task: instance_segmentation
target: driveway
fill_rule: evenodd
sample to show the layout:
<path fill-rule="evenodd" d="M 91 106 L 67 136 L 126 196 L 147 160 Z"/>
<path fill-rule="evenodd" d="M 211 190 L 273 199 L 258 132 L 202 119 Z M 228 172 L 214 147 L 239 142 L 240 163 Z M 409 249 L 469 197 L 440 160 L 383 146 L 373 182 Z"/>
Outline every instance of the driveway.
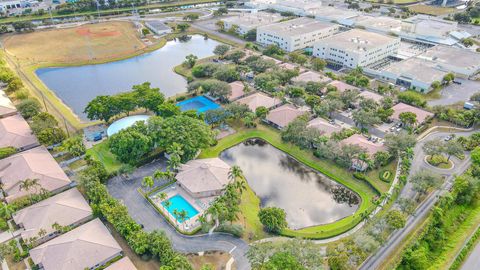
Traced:
<path fill-rule="evenodd" d="M 249 248 L 248 244 L 241 239 L 232 236 L 232 235 L 220 233 L 214 233 L 210 235 L 186 236 L 179 233 L 149 204 L 137 190 L 141 185 L 143 177 L 152 175 L 155 170 L 165 170 L 166 164 L 165 160 L 162 159 L 138 168 L 128 179 L 122 176 L 115 177 L 109 180 L 107 187 L 112 196 L 122 201 L 127 207 L 132 218 L 137 222 L 143 225 L 146 231 L 163 230 L 170 239 L 175 250 L 184 253 L 192 253 L 204 251 L 221 251 L 229 253 L 233 256 L 238 270 L 246 270 L 251 269 L 249 262 L 245 255 Z M 166 182 L 158 181 L 157 185 L 161 185 Z"/>
<path fill-rule="evenodd" d="M 452 83 L 440 91 L 441 98 L 433 100 L 428 101 L 428 105 L 432 106 L 439 105 L 450 105 L 459 102 L 464 102 L 468 100 L 472 95 L 480 90 L 480 81 L 476 81 L 465 79 L 457 78 L 454 80 L 462 83 L 459 84 Z"/>
<path fill-rule="evenodd" d="M 413 215 L 408 218 L 405 227 L 394 232 L 383 246 L 382 246 L 371 256 L 364 262 L 360 268 L 362 270 L 370 270 L 377 269 L 409 234 L 415 229 L 428 213 L 435 204 L 438 199 L 445 191 L 450 189 L 453 182 L 456 176 L 461 174 L 469 168 L 470 164 L 470 157 L 468 156 L 463 160 L 453 159 L 455 166 L 452 170 L 445 170 L 433 168 L 424 162 L 425 155 L 422 148 L 425 142 L 436 138 L 444 138 L 453 132 L 433 132 L 418 142 L 414 149 L 414 157 L 412 161 L 412 166 L 410 172 L 410 176 L 421 170 L 429 170 L 445 176 L 445 181 L 441 188 L 435 191 L 420 204 Z M 412 199 L 416 197 L 417 193 L 410 182 L 407 183 L 400 193 L 399 198 L 407 198 Z M 466 132 L 456 132 L 456 136 L 468 136 L 476 131 L 468 131 Z"/>

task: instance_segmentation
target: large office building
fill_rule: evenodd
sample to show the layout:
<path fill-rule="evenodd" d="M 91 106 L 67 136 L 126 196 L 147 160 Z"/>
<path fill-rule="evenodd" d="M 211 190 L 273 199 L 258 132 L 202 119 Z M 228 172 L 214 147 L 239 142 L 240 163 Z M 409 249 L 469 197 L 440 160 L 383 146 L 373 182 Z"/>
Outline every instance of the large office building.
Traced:
<path fill-rule="evenodd" d="M 256 9 L 271 9 L 275 10 L 279 12 L 287 12 L 292 13 L 299 16 L 314 16 L 318 11 L 322 9 L 322 2 L 319 0 L 251 0 L 253 1 L 246 2 L 245 6 Z"/>
<path fill-rule="evenodd" d="M 313 56 L 324 59 L 332 64 L 350 68 L 363 67 L 386 58 L 397 53 L 400 44 L 400 40 L 398 37 L 388 36 L 357 29 L 354 29 L 349 31 L 340 33 L 336 35 L 323 39 L 315 43 L 313 50 Z"/>
<path fill-rule="evenodd" d="M 480 71 L 480 54 L 469 50 L 454 47 L 444 46 L 439 45 L 429 49 L 423 53 L 417 56 L 418 58 L 430 61 L 434 63 L 438 69 L 448 72 L 454 73 L 456 76 L 465 77 L 467 78 L 476 74 Z"/>
<path fill-rule="evenodd" d="M 223 22 L 225 30 L 229 30 L 235 26 L 237 34 L 243 35 L 250 31 L 259 27 L 259 26 L 263 26 L 278 22 L 282 19 L 281 15 L 275 13 L 259 12 L 249 13 L 245 12 L 231 16 L 221 20 Z"/>
<path fill-rule="evenodd" d="M 263 45 L 269 45 L 274 44 L 278 46 L 282 49 L 289 52 L 313 46 L 315 42 L 331 36 L 338 32 L 339 28 L 339 25 L 317 21 L 309 18 L 299 18 L 283 22 L 260 27 L 257 30 L 257 42 Z"/>

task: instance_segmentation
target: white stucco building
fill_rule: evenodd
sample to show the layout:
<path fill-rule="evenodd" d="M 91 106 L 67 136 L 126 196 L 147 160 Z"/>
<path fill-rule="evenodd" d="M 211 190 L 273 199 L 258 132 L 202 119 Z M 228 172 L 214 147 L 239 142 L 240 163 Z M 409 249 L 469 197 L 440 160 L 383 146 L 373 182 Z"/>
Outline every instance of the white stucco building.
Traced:
<path fill-rule="evenodd" d="M 257 42 L 263 45 L 277 44 L 282 49 L 289 52 L 313 46 L 315 42 L 331 36 L 338 32 L 339 28 L 339 25 L 317 21 L 309 18 L 300 18 L 260 27 L 257 30 Z"/>
<path fill-rule="evenodd" d="M 349 31 L 340 33 L 336 35 L 320 40 L 315 43 L 313 50 L 313 56 L 321 58 L 331 63 L 351 68 L 354 68 L 358 66 L 363 67 L 388 57 L 396 53 L 400 45 L 400 39 L 396 37 L 378 34 L 357 29 L 354 29 Z"/>
<path fill-rule="evenodd" d="M 454 47 L 438 45 L 429 49 L 423 53 L 417 56 L 418 58 L 430 61 L 434 63 L 438 69 L 448 72 L 451 72 L 458 76 L 467 78 L 476 74 L 480 71 L 480 54 L 469 50 Z"/>
<path fill-rule="evenodd" d="M 315 16 L 316 12 L 322 8 L 322 2 L 319 0 L 253 0 L 244 4 L 246 6 L 251 8 L 260 9 L 271 9 L 275 10 L 279 12 L 290 12 L 296 15 L 301 16 Z"/>
<path fill-rule="evenodd" d="M 229 30 L 235 25 L 237 28 L 236 32 L 241 35 L 244 35 L 251 30 L 255 29 L 260 26 L 263 26 L 278 22 L 283 18 L 281 15 L 275 13 L 259 12 L 250 13 L 244 12 L 246 13 L 242 13 L 232 16 L 228 17 L 221 20 L 224 24 L 224 29 Z"/>

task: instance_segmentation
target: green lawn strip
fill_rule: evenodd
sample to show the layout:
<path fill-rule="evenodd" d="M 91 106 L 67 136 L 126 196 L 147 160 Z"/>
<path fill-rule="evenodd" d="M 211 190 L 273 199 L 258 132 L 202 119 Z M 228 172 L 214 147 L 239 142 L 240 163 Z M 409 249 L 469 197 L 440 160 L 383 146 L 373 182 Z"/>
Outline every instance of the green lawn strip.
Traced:
<path fill-rule="evenodd" d="M 464 221 L 460 224 L 454 224 L 447 218 L 447 222 L 450 222 L 451 226 L 454 230 L 448 234 L 446 234 L 447 238 L 446 244 L 443 248 L 442 252 L 435 256 L 436 260 L 432 263 L 432 269 L 447 269 L 450 264 L 454 261 L 457 254 L 458 254 L 469 237 L 471 235 L 475 232 L 477 226 L 480 222 L 480 205 L 473 208 L 468 209 L 466 214 L 467 216 Z"/>
<path fill-rule="evenodd" d="M 457 256 L 452 264 L 449 269 L 450 270 L 455 270 L 460 269 L 460 268 L 463 264 L 466 258 L 468 258 L 473 250 L 480 241 L 480 227 L 479 227 L 465 245 Z"/>
<path fill-rule="evenodd" d="M 333 223 L 305 228 L 298 230 L 294 230 L 286 229 L 281 233 L 286 236 L 321 239 L 335 236 L 351 229 L 362 220 L 361 213 L 372 211 L 375 207 L 372 202 L 372 198 L 380 192 L 372 189 L 365 183 L 358 180 L 354 179 L 351 173 L 339 167 L 332 162 L 315 158 L 311 152 L 303 150 L 296 146 L 282 142 L 279 132 L 269 127 L 260 124 L 256 129 L 241 129 L 236 133 L 220 140 L 216 146 L 205 150 L 200 154 L 200 158 L 216 157 L 224 150 L 251 138 L 259 138 L 266 141 L 275 147 L 287 153 L 299 161 L 353 190 L 361 197 L 361 203 L 356 213 Z"/>
<path fill-rule="evenodd" d="M 379 191 L 382 193 L 387 192 L 390 187 L 391 183 L 393 180 L 395 175 L 397 163 L 396 159 L 392 161 L 386 166 L 378 169 L 371 170 L 366 173 L 367 178 L 372 185 Z M 380 173 L 381 173 L 386 170 L 390 171 L 391 175 L 388 182 L 382 181 L 380 178 Z"/>
<path fill-rule="evenodd" d="M 110 152 L 107 141 L 105 141 L 95 145 L 91 148 L 87 150 L 87 154 L 88 154 L 93 158 L 102 163 L 105 167 L 108 173 L 113 173 L 119 170 L 124 164 L 117 160 L 114 154 Z"/>
<path fill-rule="evenodd" d="M 265 238 L 269 235 L 264 231 L 263 226 L 259 219 L 258 214 L 260 210 L 260 199 L 256 195 L 247 183 L 247 188 L 242 194 L 240 207 L 241 213 L 237 222 L 236 223 L 241 225 L 245 227 L 243 239 L 247 241 L 253 241 Z"/>
<path fill-rule="evenodd" d="M 125 8 L 108 9 L 108 10 L 77 12 L 63 15 L 57 14 L 53 10 L 52 15 L 53 18 L 65 18 L 81 16 L 89 16 L 106 15 L 122 13 L 132 11 L 133 7 L 123 7 Z M 210 3 L 215 3 L 220 1 L 212 0 L 192 0 L 190 1 L 180 1 L 176 3 L 163 3 L 155 4 L 144 6 L 134 6 L 135 10 L 144 10 L 160 8 L 169 8 L 176 7 L 193 4 Z M 15 16 L 0 19 L 0 24 L 24 21 L 37 20 L 50 19 L 50 14 L 46 13 L 46 14 L 39 16 L 34 16 L 34 15 L 14 17 Z"/>

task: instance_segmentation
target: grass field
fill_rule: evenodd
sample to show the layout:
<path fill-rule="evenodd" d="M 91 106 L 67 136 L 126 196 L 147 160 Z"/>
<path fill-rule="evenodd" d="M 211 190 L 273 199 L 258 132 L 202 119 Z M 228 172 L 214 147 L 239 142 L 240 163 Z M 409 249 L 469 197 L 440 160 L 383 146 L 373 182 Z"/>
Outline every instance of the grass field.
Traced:
<path fill-rule="evenodd" d="M 90 61 L 99 61 L 107 59 L 113 59 L 127 56 L 146 48 L 146 45 L 140 40 L 138 32 L 133 24 L 129 22 L 124 22 L 116 21 L 112 22 L 93 24 L 88 24 L 72 28 L 38 31 L 30 33 L 6 36 L 3 41 L 6 51 L 22 64 L 27 64 L 36 65 L 48 63 L 60 64 L 58 63 L 72 64 Z"/>
<path fill-rule="evenodd" d="M 91 148 L 87 150 L 87 154 L 91 155 L 94 159 L 101 162 L 109 173 L 115 172 L 119 170 L 122 166 L 124 164 L 122 163 L 116 159 L 115 155 L 110 152 L 107 141 L 103 142 L 95 145 Z"/>
<path fill-rule="evenodd" d="M 438 16 L 439 15 L 443 15 L 451 13 L 455 11 L 455 9 L 451 8 L 447 8 L 436 6 L 425 5 L 419 4 L 421 5 L 414 5 L 409 7 L 409 10 L 416 13 Z"/>
<path fill-rule="evenodd" d="M 361 203 L 356 213 L 352 215 L 332 223 L 297 230 L 286 229 L 281 233 L 286 236 L 318 239 L 329 238 L 338 235 L 351 229 L 362 220 L 362 215 L 373 210 L 374 206 L 372 200 L 374 196 L 378 195 L 378 191 L 373 190 L 369 185 L 364 182 L 354 179 L 351 172 L 339 167 L 332 162 L 316 158 L 311 152 L 303 150 L 294 145 L 283 142 L 278 131 L 264 125 L 260 125 L 254 129 L 240 129 L 234 134 L 220 140 L 216 146 L 202 151 L 199 158 L 217 157 L 224 149 L 231 147 L 250 138 L 260 138 L 268 142 L 277 148 L 289 154 L 297 160 L 329 177 L 356 192 L 361 198 Z M 258 209 L 256 205 L 250 203 L 251 207 L 245 206 L 245 212 L 243 215 L 250 221 L 257 225 L 251 225 L 258 233 L 258 225 L 254 217 L 257 213 Z"/>

